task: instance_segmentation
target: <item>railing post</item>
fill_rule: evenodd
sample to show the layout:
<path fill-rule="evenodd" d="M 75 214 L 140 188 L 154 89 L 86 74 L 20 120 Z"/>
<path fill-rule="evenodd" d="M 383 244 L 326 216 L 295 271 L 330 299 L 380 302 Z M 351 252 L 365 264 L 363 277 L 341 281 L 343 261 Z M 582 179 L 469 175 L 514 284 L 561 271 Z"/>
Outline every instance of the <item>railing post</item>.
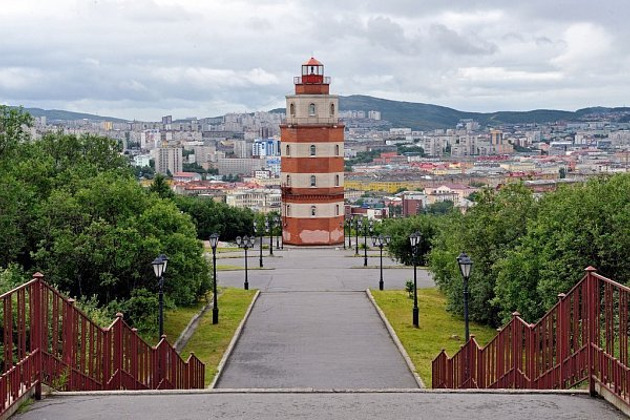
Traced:
<path fill-rule="evenodd" d="M 121 389 L 121 382 L 123 363 L 123 314 L 119 312 L 116 315 L 117 319 L 114 325 L 114 360 L 113 373 L 115 378 L 117 378 L 113 382 L 113 389 Z"/>
<path fill-rule="evenodd" d="M 567 331 L 567 323 L 565 319 L 566 310 L 565 293 L 561 293 L 557 295 L 559 301 L 558 304 L 558 317 L 556 321 L 557 322 L 556 326 L 557 330 L 556 334 L 557 340 L 556 359 L 559 364 L 559 389 L 565 389 L 565 374 L 564 361 L 567 356 L 567 340 L 568 336 Z"/>
<path fill-rule="evenodd" d="M 511 331 L 512 335 L 511 339 L 512 367 L 512 383 L 510 387 L 514 388 L 518 388 L 517 384 L 518 366 L 520 356 L 518 356 L 518 349 L 521 347 L 518 342 L 519 336 L 517 329 L 518 323 L 519 312 L 516 311 L 512 313 L 512 320 Z"/>
<path fill-rule="evenodd" d="M 526 357 L 527 363 L 529 381 L 528 388 L 530 389 L 534 389 L 535 378 L 534 376 L 535 364 L 536 350 L 534 328 L 534 324 L 528 324 L 528 329 L 529 345 L 527 351 L 529 353 Z"/>
<path fill-rule="evenodd" d="M 32 275 L 36 282 L 32 284 L 31 294 L 31 305 L 32 309 L 31 330 L 32 335 L 31 342 L 31 353 L 36 351 L 35 366 L 37 372 L 37 376 L 35 390 L 35 399 L 40 401 L 42 393 L 43 369 L 44 334 L 43 325 L 44 327 L 44 317 L 42 301 L 42 284 L 43 274 L 38 272 Z"/>
<path fill-rule="evenodd" d="M 587 288 L 588 292 L 584 303 L 588 312 L 587 345 L 588 372 L 589 392 L 592 396 L 596 396 L 594 374 L 594 359 L 593 346 L 597 332 L 596 305 L 599 305 L 599 293 L 597 289 L 597 282 L 593 274 L 596 270 L 594 267 L 590 266 L 585 269 L 587 273 Z"/>
<path fill-rule="evenodd" d="M 138 329 L 136 328 L 132 328 L 131 348 L 129 356 L 131 359 L 131 374 L 134 380 L 133 389 L 140 389 L 139 385 L 140 379 L 139 381 L 138 362 L 138 342 L 139 338 L 137 333 Z"/>
<path fill-rule="evenodd" d="M 74 325 L 75 313 L 75 309 L 74 307 L 75 301 L 72 297 L 67 300 L 66 311 L 66 316 L 64 320 L 65 339 L 63 346 L 64 361 L 66 364 L 66 370 L 68 376 L 66 390 L 69 391 L 74 391 L 74 380 L 73 376 L 74 368 L 74 352 L 76 340 Z"/>

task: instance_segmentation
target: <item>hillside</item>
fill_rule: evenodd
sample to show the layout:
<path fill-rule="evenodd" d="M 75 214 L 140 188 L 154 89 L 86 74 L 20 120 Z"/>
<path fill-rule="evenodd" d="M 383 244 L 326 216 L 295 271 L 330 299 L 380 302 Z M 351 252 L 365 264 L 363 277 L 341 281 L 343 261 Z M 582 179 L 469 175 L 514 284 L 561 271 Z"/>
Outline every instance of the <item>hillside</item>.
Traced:
<path fill-rule="evenodd" d="M 62 121 L 87 120 L 97 122 L 105 121 L 120 122 L 126 122 L 127 120 L 123 119 L 76 112 L 61 110 L 47 110 L 39 108 L 24 108 L 24 110 L 31 114 L 34 117 L 45 117 L 49 123 L 56 121 Z"/>
<path fill-rule="evenodd" d="M 473 119 L 483 125 L 498 125 L 506 123 L 512 124 L 523 123 L 543 123 L 564 120 L 569 121 L 578 120 L 585 113 L 556 110 L 536 110 L 521 112 L 504 111 L 489 113 L 465 112 L 446 107 L 428 104 L 392 101 L 388 100 L 359 95 L 340 97 L 340 110 L 361 110 L 365 111 L 374 110 L 380 111 L 383 120 L 389 121 L 396 127 L 411 127 L 412 129 L 423 130 L 441 128 L 453 128 L 461 119 Z M 588 108 L 592 110 L 597 108 Z"/>

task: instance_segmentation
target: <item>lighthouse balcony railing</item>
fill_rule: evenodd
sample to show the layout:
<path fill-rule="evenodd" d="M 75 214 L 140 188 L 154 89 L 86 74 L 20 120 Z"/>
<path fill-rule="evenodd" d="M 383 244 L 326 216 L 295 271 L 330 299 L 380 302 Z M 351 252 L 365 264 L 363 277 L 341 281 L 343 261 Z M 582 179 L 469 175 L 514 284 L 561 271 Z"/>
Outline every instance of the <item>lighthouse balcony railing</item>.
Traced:
<path fill-rule="evenodd" d="M 306 75 L 304 76 L 298 76 L 294 77 L 294 84 L 330 84 L 332 79 L 328 76 L 323 77 L 319 75 Z"/>

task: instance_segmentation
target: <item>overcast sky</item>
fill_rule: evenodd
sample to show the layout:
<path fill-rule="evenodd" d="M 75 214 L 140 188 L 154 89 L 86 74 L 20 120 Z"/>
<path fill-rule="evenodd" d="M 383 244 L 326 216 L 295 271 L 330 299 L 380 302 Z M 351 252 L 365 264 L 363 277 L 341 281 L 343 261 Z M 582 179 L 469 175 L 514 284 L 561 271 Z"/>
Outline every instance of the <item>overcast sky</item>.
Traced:
<path fill-rule="evenodd" d="M 155 120 L 170 113 L 176 118 L 216 116 L 229 112 L 267 110 L 285 105 L 284 96 L 293 90 L 292 79 L 311 54 L 324 63 L 326 74 L 332 77 L 331 92 L 342 95 L 361 94 L 388 99 L 437 104 L 468 111 L 522 110 L 545 108 L 573 110 L 588 106 L 630 106 L 630 12 L 628 0 L 211 0 L 1 0 L 0 13 L 0 103 L 87 112 L 130 119 Z"/>

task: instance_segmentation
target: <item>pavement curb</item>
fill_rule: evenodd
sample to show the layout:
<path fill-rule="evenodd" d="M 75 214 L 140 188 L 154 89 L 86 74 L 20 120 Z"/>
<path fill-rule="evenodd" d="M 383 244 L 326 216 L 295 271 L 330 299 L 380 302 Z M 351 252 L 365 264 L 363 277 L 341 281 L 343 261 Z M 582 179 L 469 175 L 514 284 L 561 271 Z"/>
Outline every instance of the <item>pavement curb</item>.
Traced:
<path fill-rule="evenodd" d="M 194 315 L 176 340 L 173 346 L 178 353 L 181 353 L 181 348 L 179 347 L 184 347 L 189 339 L 184 341 L 184 338 L 188 335 L 190 330 L 197 326 L 199 320 L 212 306 L 212 302 L 208 301 L 202 308 L 199 312 Z"/>
<path fill-rule="evenodd" d="M 106 391 L 84 391 L 68 392 L 56 391 L 49 395 L 54 397 L 75 396 L 114 396 L 137 395 L 196 395 L 231 394 L 348 394 L 483 394 L 506 395 L 590 395 L 588 390 L 571 390 L 507 389 L 438 389 L 402 388 L 380 389 L 305 388 L 217 388 L 213 389 L 205 388 L 203 389 L 175 389 L 153 390 L 128 390 Z"/>
<path fill-rule="evenodd" d="M 208 389 L 213 390 L 220 379 L 221 376 L 226 363 L 229 357 L 233 351 L 242 333 L 245 324 L 261 292 L 258 290 L 248 308 L 244 317 L 241 321 L 230 342 L 217 368 L 217 372 L 213 380 Z"/>
<path fill-rule="evenodd" d="M 421 389 L 426 389 L 424 382 L 422 380 L 418 374 L 414 365 L 402 344 L 394 330 L 387 319 L 385 315 L 375 301 L 371 293 L 370 289 L 366 289 L 366 294 L 373 305 L 385 326 L 388 331 L 391 338 L 394 342 L 399 351 L 403 357 L 406 363 L 416 382 Z"/>

